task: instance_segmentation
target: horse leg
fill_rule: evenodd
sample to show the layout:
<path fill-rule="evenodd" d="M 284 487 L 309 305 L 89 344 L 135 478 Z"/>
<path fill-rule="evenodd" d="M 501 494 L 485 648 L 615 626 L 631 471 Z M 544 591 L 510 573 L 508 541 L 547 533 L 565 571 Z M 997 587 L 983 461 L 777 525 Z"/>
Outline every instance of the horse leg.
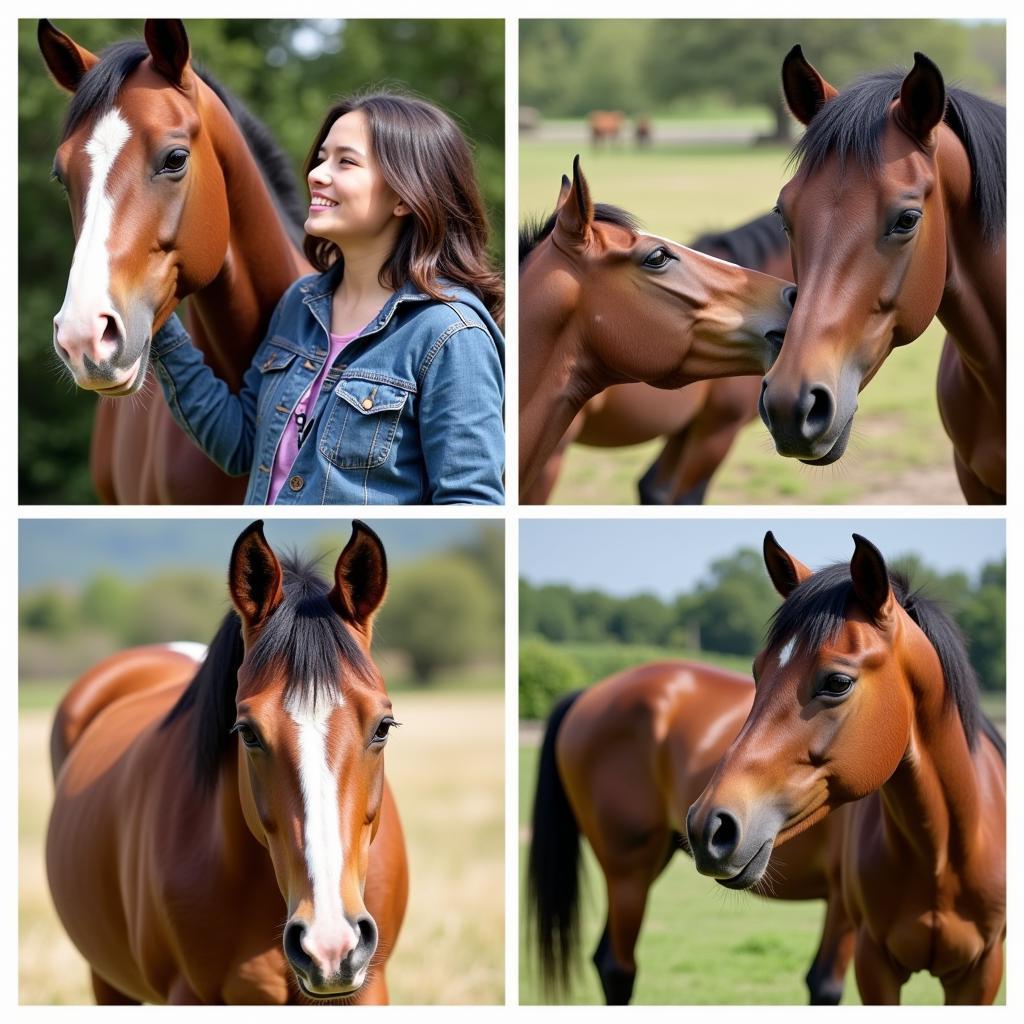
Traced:
<path fill-rule="evenodd" d="M 954 976 L 941 978 L 947 1005 L 990 1005 L 995 1001 L 1002 980 L 1004 952 L 1001 940 L 966 971 Z"/>
<path fill-rule="evenodd" d="M 900 990 L 909 977 L 909 972 L 893 962 L 885 950 L 877 945 L 865 929 L 861 928 L 857 933 L 854 960 L 857 983 L 862 1002 L 866 1005 L 898 1005 L 900 1001 Z"/>
<path fill-rule="evenodd" d="M 985 504 L 1005 504 L 1005 496 L 993 491 L 986 486 L 961 459 L 955 451 L 954 458 L 956 472 L 961 489 L 968 504 L 974 505 Z"/>
<path fill-rule="evenodd" d="M 114 987 L 94 971 L 90 969 L 92 988 L 97 1005 L 139 1005 L 139 1001 L 127 995 Z"/>
<path fill-rule="evenodd" d="M 702 504 L 710 482 L 729 452 L 739 432 L 755 416 L 760 384 L 758 377 L 712 380 L 707 400 L 681 436 L 681 446 L 671 477 L 667 482 L 669 503 L 676 505 Z"/>
<path fill-rule="evenodd" d="M 828 899 L 821 942 L 805 980 L 809 991 L 811 1005 L 839 1005 L 842 996 L 846 971 L 853 954 L 856 934 L 843 905 L 841 894 L 836 893 Z"/>
<path fill-rule="evenodd" d="M 630 865 L 618 864 L 605 866 L 608 903 L 608 915 L 604 931 L 592 958 L 599 975 L 606 1002 L 610 1005 L 626 1005 L 631 1001 L 636 975 L 635 948 L 646 907 L 647 897 L 652 883 L 668 864 L 677 846 L 674 835 L 666 829 L 659 829 L 645 844 L 641 852 L 630 857 Z"/>
<path fill-rule="evenodd" d="M 664 505 L 671 504 L 671 479 L 674 474 L 674 470 L 682 455 L 688 427 L 670 437 L 661 452 L 637 483 L 639 501 L 641 505 Z"/>

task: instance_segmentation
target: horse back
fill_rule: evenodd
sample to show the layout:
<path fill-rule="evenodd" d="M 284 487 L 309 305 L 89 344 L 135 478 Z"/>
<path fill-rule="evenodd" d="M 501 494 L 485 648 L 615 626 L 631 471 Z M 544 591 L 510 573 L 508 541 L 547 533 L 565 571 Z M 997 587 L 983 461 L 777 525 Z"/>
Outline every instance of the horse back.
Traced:
<path fill-rule="evenodd" d="M 187 682 L 196 672 L 196 662 L 190 657 L 164 645 L 148 645 L 117 653 L 96 664 L 76 680 L 58 705 L 51 733 L 51 765 L 55 781 L 69 754 L 85 730 L 106 709 L 122 699 L 137 696 L 151 690 Z"/>

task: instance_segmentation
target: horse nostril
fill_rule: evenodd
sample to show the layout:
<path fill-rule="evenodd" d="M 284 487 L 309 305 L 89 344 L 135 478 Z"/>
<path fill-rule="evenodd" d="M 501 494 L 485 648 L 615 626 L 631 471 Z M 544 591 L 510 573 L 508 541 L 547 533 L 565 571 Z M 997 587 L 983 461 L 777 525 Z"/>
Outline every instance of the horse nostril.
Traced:
<path fill-rule="evenodd" d="M 734 816 L 726 810 L 718 810 L 709 817 L 706 833 L 708 837 L 706 845 L 709 854 L 719 861 L 727 859 L 737 848 L 739 841 L 739 826 Z"/>
<path fill-rule="evenodd" d="M 834 402 L 830 391 L 825 386 L 818 386 L 811 389 L 810 394 L 810 406 L 805 417 L 802 432 L 804 437 L 808 439 L 816 438 L 826 431 L 832 422 L 834 414 Z"/>
<path fill-rule="evenodd" d="M 302 941 L 306 931 L 305 922 L 294 920 L 288 923 L 285 930 L 283 944 L 286 957 L 295 968 L 308 975 L 312 973 L 315 965 L 310 955 L 306 952 Z"/>
<path fill-rule="evenodd" d="M 797 295 L 797 290 L 796 286 L 790 286 L 783 289 L 783 300 L 792 310 L 795 306 Z"/>
<path fill-rule="evenodd" d="M 355 948 L 367 956 L 371 955 L 376 947 L 378 936 L 377 927 L 372 917 L 367 914 L 358 918 L 354 923 L 360 937 Z"/>

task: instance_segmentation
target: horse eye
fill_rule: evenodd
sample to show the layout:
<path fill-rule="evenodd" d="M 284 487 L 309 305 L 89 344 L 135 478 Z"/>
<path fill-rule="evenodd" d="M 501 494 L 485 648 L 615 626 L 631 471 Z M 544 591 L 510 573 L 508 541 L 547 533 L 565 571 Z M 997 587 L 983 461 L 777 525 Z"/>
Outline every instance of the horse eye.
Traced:
<path fill-rule="evenodd" d="M 922 217 L 922 212 L 916 209 L 904 210 L 894 223 L 891 233 L 896 234 L 907 234 L 913 231 Z"/>
<path fill-rule="evenodd" d="M 854 679 L 847 675 L 839 673 L 833 673 L 826 678 L 818 690 L 818 695 L 833 696 L 842 696 L 848 693 L 854 684 Z"/>
<path fill-rule="evenodd" d="M 790 232 L 789 228 L 781 209 L 776 205 L 771 212 L 778 217 L 783 232 L 788 236 Z"/>
<path fill-rule="evenodd" d="M 398 724 L 393 718 L 385 718 L 378 725 L 373 737 L 373 743 L 379 743 L 386 740 L 392 727 Z"/>
<path fill-rule="evenodd" d="M 250 749 L 259 749 L 262 745 L 258 736 L 255 732 L 247 723 L 242 722 L 235 725 L 232 731 L 238 733 L 244 745 Z"/>
<path fill-rule="evenodd" d="M 172 150 L 165 156 L 164 161 L 159 173 L 174 173 L 179 172 L 185 168 L 190 154 L 188 150 L 180 147 Z"/>
<path fill-rule="evenodd" d="M 654 269 L 661 269 L 675 258 L 665 247 L 658 247 L 649 254 L 643 261 L 643 266 Z"/>

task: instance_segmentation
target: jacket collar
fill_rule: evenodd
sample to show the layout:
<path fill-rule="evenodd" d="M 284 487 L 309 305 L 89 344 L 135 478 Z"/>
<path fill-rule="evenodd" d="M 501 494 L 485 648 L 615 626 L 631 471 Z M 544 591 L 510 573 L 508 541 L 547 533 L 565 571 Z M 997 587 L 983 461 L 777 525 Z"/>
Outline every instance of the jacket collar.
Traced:
<path fill-rule="evenodd" d="M 334 292 L 341 280 L 343 268 L 340 260 L 320 275 L 301 287 L 303 302 L 311 311 L 317 320 L 329 331 L 330 317 L 330 302 Z M 430 296 L 419 291 L 411 281 L 407 281 L 388 299 L 374 320 L 367 324 L 362 334 L 366 334 L 382 329 L 389 321 L 401 302 L 430 300 Z"/>

